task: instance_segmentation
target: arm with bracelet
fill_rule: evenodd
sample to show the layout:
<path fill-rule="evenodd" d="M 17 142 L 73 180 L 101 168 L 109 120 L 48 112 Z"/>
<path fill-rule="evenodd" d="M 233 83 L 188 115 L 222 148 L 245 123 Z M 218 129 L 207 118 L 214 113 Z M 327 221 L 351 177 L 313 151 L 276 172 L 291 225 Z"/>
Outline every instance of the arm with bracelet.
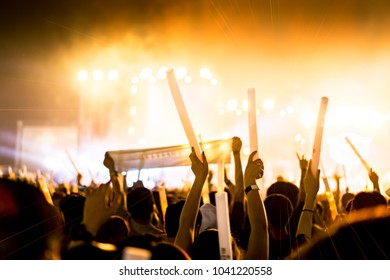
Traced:
<path fill-rule="evenodd" d="M 109 170 L 110 178 L 113 187 L 114 193 L 115 194 L 113 195 L 120 194 L 122 198 L 116 214 L 122 217 L 128 221 L 130 217 L 130 215 L 127 208 L 127 196 L 123 186 L 119 181 L 119 179 L 120 179 L 115 167 L 115 163 L 113 159 L 110 154 L 106 151 L 105 156 L 103 163 L 105 167 Z"/>
<path fill-rule="evenodd" d="M 297 237 L 304 237 L 306 241 L 311 239 L 312 230 L 313 222 L 313 216 L 316 210 L 316 199 L 320 184 L 320 170 L 318 170 L 316 174 L 313 174 L 311 168 L 310 169 L 311 162 L 309 162 L 309 167 L 306 173 L 304 180 L 304 186 L 306 193 L 303 209 L 300 217 L 296 234 Z"/>
<path fill-rule="evenodd" d="M 264 166 L 262 160 L 259 158 L 252 160 L 257 152 L 256 150 L 250 154 L 244 175 L 245 191 L 247 202 L 248 215 L 251 228 L 248 245 L 248 249 L 244 258 L 249 260 L 268 259 L 269 255 L 269 248 L 268 225 L 266 213 L 264 204 L 260 194 L 258 184 L 257 186 L 256 180 L 262 178 L 264 170 Z"/>

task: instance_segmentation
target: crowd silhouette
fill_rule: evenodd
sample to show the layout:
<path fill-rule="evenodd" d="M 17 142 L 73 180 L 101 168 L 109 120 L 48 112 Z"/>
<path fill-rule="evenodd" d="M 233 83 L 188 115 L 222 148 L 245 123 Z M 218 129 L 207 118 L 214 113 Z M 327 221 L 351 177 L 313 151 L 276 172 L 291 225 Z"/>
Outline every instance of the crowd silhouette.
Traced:
<path fill-rule="evenodd" d="M 60 184 L 53 189 L 41 174 L 32 179 L 5 172 L 0 180 L 0 259 L 23 260 L 37 259 L 90 260 L 148 259 L 155 260 L 221 260 L 220 233 L 215 196 L 218 192 L 211 182 L 213 174 L 209 167 L 206 153 L 199 159 L 193 147 L 189 156 L 194 177 L 191 189 L 184 195 L 173 192 L 159 192 L 145 187 L 142 181 L 137 181 L 131 186 L 126 186 L 126 181 L 119 178 L 113 158 L 106 151 L 103 163 L 110 175 L 109 182 L 94 182 L 89 186 L 76 186 L 78 191 Z M 258 185 L 258 179 L 262 178 L 266 164 L 262 159 L 256 157 L 257 151 L 251 152 L 246 163 L 242 164 L 242 140 L 238 137 L 232 137 L 231 148 L 234 161 L 234 178 L 229 178 L 225 169 L 224 190 L 228 195 L 228 205 L 232 259 L 253 260 L 356 260 L 390 259 L 390 219 L 387 197 L 380 192 L 379 175 L 371 168 L 368 175 L 373 185 L 373 191 L 350 192 L 348 187 L 344 193 L 340 193 L 340 176 L 334 175 L 337 187 L 332 193 L 325 195 L 319 193 L 321 170 L 314 174 L 311 170 L 311 161 L 298 154 L 297 168 L 301 175 L 299 185 L 279 178 L 268 186 Z M 160 202 L 165 193 L 166 210 Z M 204 195 L 204 186 L 208 186 L 207 200 Z M 259 189 L 266 190 L 263 196 Z M 78 184 L 82 177 L 78 174 Z"/>

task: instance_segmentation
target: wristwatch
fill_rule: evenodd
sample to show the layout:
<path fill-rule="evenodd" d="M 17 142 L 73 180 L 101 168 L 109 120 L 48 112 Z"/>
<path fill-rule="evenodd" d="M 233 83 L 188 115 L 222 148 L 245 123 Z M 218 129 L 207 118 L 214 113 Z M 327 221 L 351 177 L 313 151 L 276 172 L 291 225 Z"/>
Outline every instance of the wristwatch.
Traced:
<path fill-rule="evenodd" d="M 256 185 L 251 185 L 245 188 L 245 192 L 246 196 L 251 190 L 259 190 L 259 187 Z"/>

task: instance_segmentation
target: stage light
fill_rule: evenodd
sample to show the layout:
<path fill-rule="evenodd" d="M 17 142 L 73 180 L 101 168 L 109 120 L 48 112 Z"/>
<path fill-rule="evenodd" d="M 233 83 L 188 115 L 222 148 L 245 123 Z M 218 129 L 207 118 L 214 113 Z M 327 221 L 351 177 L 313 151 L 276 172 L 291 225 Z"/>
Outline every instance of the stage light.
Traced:
<path fill-rule="evenodd" d="M 215 86 L 218 84 L 218 80 L 214 78 L 213 77 L 210 81 L 211 84 Z"/>
<path fill-rule="evenodd" d="M 138 92 L 138 86 L 136 85 L 132 85 L 130 90 L 132 94 L 137 94 Z"/>
<path fill-rule="evenodd" d="M 187 75 L 184 79 L 185 83 L 190 84 L 192 81 L 192 77 L 188 76 Z"/>
<path fill-rule="evenodd" d="M 102 80 L 103 78 L 103 72 L 100 70 L 94 70 L 92 76 L 94 80 Z"/>
<path fill-rule="evenodd" d="M 134 116 L 138 113 L 137 112 L 136 106 L 132 105 L 134 106 L 130 106 L 129 110 L 129 114 L 132 116 Z"/>
<path fill-rule="evenodd" d="M 241 106 L 243 111 L 248 111 L 248 100 L 246 99 L 242 101 L 242 105 Z"/>
<path fill-rule="evenodd" d="M 245 147 L 243 150 L 243 154 L 247 156 L 250 155 L 250 148 L 249 147 Z"/>
<path fill-rule="evenodd" d="M 80 70 L 78 73 L 78 80 L 83 81 L 87 80 L 88 78 L 88 72 L 85 70 Z"/>
<path fill-rule="evenodd" d="M 108 75 L 108 79 L 111 80 L 117 80 L 119 76 L 119 75 L 118 71 L 114 70 L 109 70 Z"/>
<path fill-rule="evenodd" d="M 288 107 L 287 105 L 287 113 L 291 114 L 292 113 L 296 110 L 295 109 L 293 106 L 289 105 Z"/>
<path fill-rule="evenodd" d="M 128 129 L 128 134 L 130 135 L 134 135 L 135 133 L 135 127 L 133 126 L 129 126 Z"/>
<path fill-rule="evenodd" d="M 265 99 L 264 99 L 263 103 L 263 107 L 266 111 L 270 111 L 274 109 L 275 103 L 275 101 L 273 99 L 269 98 Z"/>
<path fill-rule="evenodd" d="M 235 111 L 237 108 L 237 100 L 233 99 L 232 99 L 228 100 L 228 101 L 226 105 L 227 110 L 231 111 Z"/>
<path fill-rule="evenodd" d="M 305 128 L 310 129 L 312 126 L 314 122 L 314 120 L 315 118 L 313 113 L 311 112 L 305 112 L 303 117 L 304 119 L 304 124 Z"/>
<path fill-rule="evenodd" d="M 158 81 L 157 80 L 155 77 L 151 76 L 151 78 L 150 76 L 148 80 L 149 84 L 154 84 Z"/>
<path fill-rule="evenodd" d="M 157 79 L 160 79 L 161 80 L 166 78 L 166 72 L 168 68 L 167 67 L 164 67 L 160 68 L 156 75 Z"/>
<path fill-rule="evenodd" d="M 147 144 L 147 140 L 144 138 L 140 138 L 139 140 L 139 144 L 145 146 Z"/>
<path fill-rule="evenodd" d="M 175 74 L 177 79 L 184 79 L 186 77 L 187 73 L 187 69 L 184 67 L 180 67 L 175 70 Z"/>
<path fill-rule="evenodd" d="M 208 68 L 201 68 L 200 71 L 200 77 L 204 78 L 205 79 L 211 79 L 213 75 L 212 74 Z"/>
<path fill-rule="evenodd" d="M 151 68 L 146 68 L 142 69 L 142 70 L 139 76 L 140 79 L 145 80 L 149 79 L 152 75 L 153 72 Z"/>
<path fill-rule="evenodd" d="M 131 82 L 133 84 L 138 84 L 139 82 L 139 78 L 137 77 L 132 77 Z"/>
<path fill-rule="evenodd" d="M 296 142 L 300 142 L 302 139 L 302 135 L 300 134 L 296 134 L 295 136 L 295 140 Z"/>

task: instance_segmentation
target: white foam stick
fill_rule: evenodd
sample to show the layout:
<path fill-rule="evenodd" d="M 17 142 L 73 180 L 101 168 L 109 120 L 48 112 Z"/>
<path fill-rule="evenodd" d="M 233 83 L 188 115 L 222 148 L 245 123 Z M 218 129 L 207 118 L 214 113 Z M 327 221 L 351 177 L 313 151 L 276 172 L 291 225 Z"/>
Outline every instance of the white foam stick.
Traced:
<path fill-rule="evenodd" d="M 333 192 L 331 191 L 327 177 L 324 169 L 321 163 L 322 175 L 322 177 L 325 187 L 326 192 L 325 192 L 329 205 L 330 212 L 332 220 L 333 221 L 335 220 L 338 214 L 338 212 L 336 202 L 334 198 Z"/>
<path fill-rule="evenodd" d="M 368 172 L 370 172 L 371 167 L 369 165 L 363 158 L 360 154 L 356 148 L 348 138 L 349 137 L 345 137 L 345 139 L 354 152 L 360 160 L 361 162 Z"/>
<path fill-rule="evenodd" d="M 167 78 L 171 92 L 173 98 L 176 106 L 176 108 L 180 118 L 188 140 L 191 147 L 194 147 L 197 156 L 202 162 L 202 156 L 199 144 L 192 126 L 179 88 L 177 82 L 173 69 L 168 69 L 166 72 Z"/>
<path fill-rule="evenodd" d="M 311 171 L 314 176 L 316 176 L 320 160 L 321 147 L 322 141 L 323 130 L 325 121 L 326 109 L 327 111 L 328 98 L 326 97 L 322 97 L 321 102 L 320 108 L 318 116 L 316 130 L 313 148 L 311 163 Z"/>
<path fill-rule="evenodd" d="M 216 205 L 217 219 L 219 242 L 220 252 L 220 256 L 222 260 L 232 260 L 231 232 L 230 231 L 229 208 L 227 194 L 224 190 L 224 162 L 222 158 L 218 162 L 218 190 L 215 195 Z"/>
<path fill-rule="evenodd" d="M 219 192 L 223 192 L 224 190 L 224 162 L 223 158 L 218 160 L 218 177 L 217 183 L 218 181 L 217 191 Z"/>
<path fill-rule="evenodd" d="M 220 250 L 220 254 L 221 260 L 232 260 L 232 250 L 231 239 L 230 226 L 229 213 L 228 200 L 227 193 L 223 191 L 224 192 L 217 192 L 215 195 L 217 218 L 218 233 Z"/>
<path fill-rule="evenodd" d="M 158 191 L 159 195 L 160 204 L 161 206 L 162 216 L 165 220 L 165 215 L 168 204 L 167 198 L 166 189 L 164 185 L 160 186 L 155 189 Z"/>
<path fill-rule="evenodd" d="M 254 150 L 258 151 L 258 145 L 257 128 L 256 110 L 256 106 L 255 89 L 250 87 L 247 91 L 248 97 L 248 122 L 249 134 L 250 150 L 251 154 Z M 257 153 L 254 158 L 254 159 L 258 158 L 259 152 L 257 152 Z"/>
<path fill-rule="evenodd" d="M 69 159 L 77 174 L 80 174 L 80 172 L 79 172 L 77 167 L 74 162 L 69 152 L 68 151 L 67 149 L 66 152 L 66 153 Z"/>
<path fill-rule="evenodd" d="M 42 176 L 40 172 L 37 172 L 37 177 L 39 188 L 43 194 L 46 200 L 49 204 L 54 205 L 50 192 L 49 188 L 47 184 L 46 179 L 44 176 Z"/>

